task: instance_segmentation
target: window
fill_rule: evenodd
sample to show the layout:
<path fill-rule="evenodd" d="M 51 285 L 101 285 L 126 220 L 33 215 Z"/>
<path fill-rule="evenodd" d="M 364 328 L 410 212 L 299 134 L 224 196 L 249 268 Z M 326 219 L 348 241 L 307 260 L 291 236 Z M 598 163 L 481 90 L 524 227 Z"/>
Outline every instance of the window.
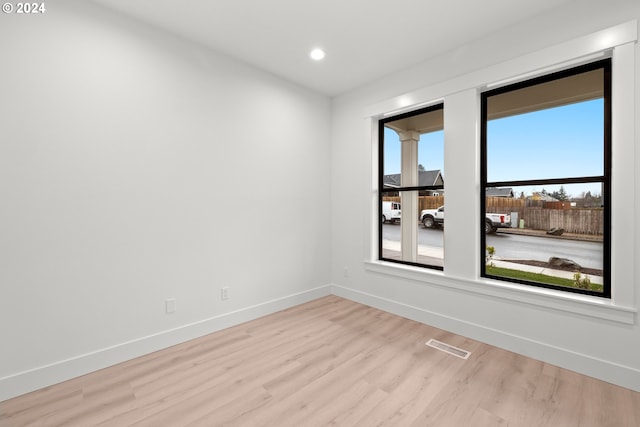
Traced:
<path fill-rule="evenodd" d="M 383 119 L 379 121 L 379 241 L 379 259 L 389 261 L 443 270 L 443 212 L 437 210 L 444 205 L 444 152 L 443 105 L 440 104 L 416 111 Z"/>
<path fill-rule="evenodd" d="M 481 276 L 519 283 L 605 297 L 611 296 L 610 281 L 611 110 L 611 61 L 607 59 L 483 93 L 481 97 L 482 130 L 481 167 L 481 208 L 484 233 L 481 238 Z"/>
<path fill-rule="evenodd" d="M 433 289 L 447 288 L 512 302 L 525 307 L 542 307 L 552 313 L 568 313 L 632 325 L 637 324 L 637 272 L 638 246 L 636 241 L 638 209 L 634 196 L 639 190 L 634 174 L 639 169 L 636 145 L 637 111 L 634 92 L 638 72 L 636 59 L 638 24 L 634 21 L 608 28 L 497 64 L 369 105 L 365 111 L 373 126 L 370 141 L 376 150 L 371 167 L 375 184 L 368 196 L 374 215 L 365 256 L 365 269 L 371 273 L 406 279 Z M 444 243 L 446 248 L 444 272 L 381 260 L 379 208 L 382 187 L 379 183 L 382 168 L 380 149 L 382 128 L 379 121 L 398 108 L 417 108 L 435 99 L 442 99 L 446 107 L 446 167 L 445 171 L 448 215 Z M 520 88 L 600 69 L 603 74 L 601 94 L 592 98 L 602 103 L 602 116 L 592 122 L 601 124 L 599 151 L 594 154 L 602 166 L 596 173 L 571 171 L 567 168 L 555 168 L 564 172 L 559 178 L 569 178 L 566 183 L 536 183 L 536 179 L 549 180 L 557 177 L 537 173 L 530 176 L 515 173 L 501 177 L 491 161 L 487 164 L 487 155 L 496 140 L 486 134 L 487 123 L 498 122 L 500 117 L 487 117 L 487 103 L 494 108 L 492 95 L 518 88 L 506 86 L 522 76 L 542 76 L 542 70 L 570 70 L 559 73 L 546 72 L 547 77 L 522 83 Z M 486 236 L 477 229 L 485 224 L 485 212 L 508 214 L 510 224 L 519 226 L 523 218 L 523 231 L 529 231 L 534 219 L 516 210 L 517 219 L 504 211 L 495 212 L 505 194 L 491 194 L 494 204 L 488 204 L 485 196 L 493 189 L 513 193 L 513 199 L 527 198 L 526 184 L 535 184 L 537 193 L 566 193 L 569 197 L 568 205 L 576 215 L 583 207 L 600 208 L 602 219 L 595 223 L 603 229 L 592 251 L 602 263 L 602 290 L 584 290 L 518 278 L 504 277 L 485 267 L 487 243 L 495 248 L 492 262 L 498 267 L 500 261 L 531 260 L 530 255 L 519 253 L 508 254 L 504 245 L 515 228 L 497 228 Z M 584 158 L 577 158 L 573 156 L 565 157 L 563 166 L 584 164 Z M 580 189 L 582 177 L 593 178 L 593 191 Z M 551 255 L 547 253 L 534 260 L 547 263 Z M 519 161 L 521 166 L 529 166 L 515 155 L 506 161 Z M 548 252 L 549 248 L 534 244 L 535 251 Z M 584 64 L 592 57 L 594 63 L 577 69 L 576 64 Z M 539 110 L 552 109 L 552 103 L 540 106 Z M 500 184 L 523 181 L 523 186 Z M 572 102 L 558 103 L 568 107 L 581 101 Z M 545 235 L 551 229 L 538 229 L 538 233 Z M 504 117 L 526 113 L 522 109 Z M 563 252 L 571 260 L 575 253 Z M 487 88 L 488 79 L 497 82 Z M 583 200 L 571 200 L 584 193 Z M 556 241 L 570 233 L 567 229 Z M 583 267 L 601 269 L 584 263 Z M 531 157 L 530 164 L 539 161 Z M 583 261 L 573 258 L 579 264 Z"/>

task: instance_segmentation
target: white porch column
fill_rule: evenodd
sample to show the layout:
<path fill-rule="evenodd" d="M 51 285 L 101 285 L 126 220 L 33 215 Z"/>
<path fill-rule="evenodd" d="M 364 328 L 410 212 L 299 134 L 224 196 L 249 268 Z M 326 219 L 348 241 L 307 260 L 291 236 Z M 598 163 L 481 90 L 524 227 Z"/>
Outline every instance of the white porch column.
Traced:
<path fill-rule="evenodd" d="M 404 261 L 417 262 L 417 233 L 418 211 L 418 191 L 401 192 L 401 207 L 402 211 L 401 230 L 401 244 L 402 258 Z M 401 187 L 413 187 L 419 185 L 418 174 L 418 142 L 421 135 L 415 131 L 404 131 L 399 133 L 401 144 Z"/>

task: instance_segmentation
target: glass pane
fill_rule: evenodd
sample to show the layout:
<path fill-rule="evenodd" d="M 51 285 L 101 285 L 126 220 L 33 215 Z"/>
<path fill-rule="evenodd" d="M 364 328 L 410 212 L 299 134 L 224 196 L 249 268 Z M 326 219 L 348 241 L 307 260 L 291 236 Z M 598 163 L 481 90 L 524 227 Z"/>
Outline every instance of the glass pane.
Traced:
<path fill-rule="evenodd" d="M 381 257 L 386 259 L 397 260 L 402 260 L 401 233 L 401 209 L 400 196 L 392 197 L 384 196 L 382 203 L 382 215 L 381 219 L 382 225 L 382 250 Z"/>
<path fill-rule="evenodd" d="M 421 134 L 418 144 L 418 162 L 419 186 L 444 186 L 444 130 Z"/>
<path fill-rule="evenodd" d="M 444 143 L 443 120 L 443 111 L 442 108 L 394 120 L 385 123 L 384 132 L 383 166 L 384 170 L 383 184 L 385 188 L 396 188 L 400 186 L 434 185 L 434 182 L 442 181 L 439 176 L 443 173 Z M 402 144 L 409 146 L 417 140 L 418 159 L 409 155 L 404 159 L 411 159 L 410 164 L 402 165 Z M 403 182 L 401 176 L 402 170 L 410 176 Z M 418 171 L 417 182 L 410 182 L 416 178 L 414 172 Z M 429 174 L 423 173 L 431 170 Z"/>
<path fill-rule="evenodd" d="M 488 182 L 599 176 L 604 175 L 604 76 L 602 68 L 593 71 L 487 97 L 487 160 Z"/>
<path fill-rule="evenodd" d="M 443 250 L 444 246 L 444 194 L 442 189 L 438 195 L 425 195 L 421 194 L 418 198 L 418 202 L 420 213 L 419 217 L 420 225 L 418 228 L 418 261 L 423 264 L 428 265 L 442 267 L 444 266 L 444 254 Z M 437 190 L 431 193 L 438 193 Z"/>
<path fill-rule="evenodd" d="M 394 130 L 384 127 L 384 140 L 383 145 L 384 149 L 383 153 L 384 159 L 384 171 L 383 182 L 384 188 L 397 188 L 401 186 L 401 143 L 398 135 Z"/>
<path fill-rule="evenodd" d="M 487 189 L 485 220 L 486 234 L 486 275 L 529 281 L 547 285 L 582 288 L 602 293 L 604 254 L 603 242 L 604 224 L 604 214 L 600 182 L 559 185 L 540 188 L 529 186 Z"/>
<path fill-rule="evenodd" d="M 400 201 L 401 197 L 383 197 L 382 216 L 382 252 L 381 257 L 387 259 L 417 263 L 429 266 L 443 267 L 443 223 L 442 215 L 444 196 L 432 196 L 418 195 L 417 205 L 420 212 L 420 222 L 414 226 L 413 232 L 416 232 L 416 244 L 412 245 L 410 240 L 403 242 L 402 233 L 402 205 Z M 432 215 L 438 219 L 432 223 L 426 221 L 428 227 L 424 225 L 423 218 L 428 218 Z M 402 192 L 407 198 L 417 192 Z"/>

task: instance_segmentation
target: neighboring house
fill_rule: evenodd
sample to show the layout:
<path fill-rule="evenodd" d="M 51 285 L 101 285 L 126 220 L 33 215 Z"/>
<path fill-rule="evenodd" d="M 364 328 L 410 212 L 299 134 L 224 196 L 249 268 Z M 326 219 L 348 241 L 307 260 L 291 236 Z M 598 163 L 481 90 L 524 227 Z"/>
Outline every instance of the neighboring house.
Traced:
<path fill-rule="evenodd" d="M 431 186 L 444 187 L 444 182 L 442 174 L 440 170 L 429 170 L 425 171 L 421 170 L 418 173 L 418 186 Z M 384 175 L 383 180 L 384 188 L 397 188 L 401 186 L 401 174 L 391 174 L 389 175 Z M 421 191 L 419 195 L 436 196 L 442 196 L 444 192 L 444 188 L 437 189 Z"/>
<path fill-rule="evenodd" d="M 550 202 L 555 202 L 559 200 L 555 198 L 547 194 L 546 194 L 539 192 L 533 192 L 531 196 L 528 197 L 528 199 L 532 200 Z"/>
<path fill-rule="evenodd" d="M 509 188 L 486 188 L 486 196 L 489 197 L 497 197 L 514 198 L 515 196 L 512 188 L 508 187 Z"/>

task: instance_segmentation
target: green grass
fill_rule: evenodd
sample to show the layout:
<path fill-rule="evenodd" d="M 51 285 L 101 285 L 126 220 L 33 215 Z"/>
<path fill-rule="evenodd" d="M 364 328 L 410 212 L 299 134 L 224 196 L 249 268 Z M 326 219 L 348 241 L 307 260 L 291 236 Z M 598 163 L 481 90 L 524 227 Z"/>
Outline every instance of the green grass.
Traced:
<path fill-rule="evenodd" d="M 573 288 L 578 288 L 574 280 L 540 274 L 518 270 L 504 268 L 487 265 L 486 268 L 486 274 L 501 277 L 533 282 L 557 286 Z M 589 290 L 597 292 L 603 292 L 603 286 L 599 284 L 590 283 Z"/>

